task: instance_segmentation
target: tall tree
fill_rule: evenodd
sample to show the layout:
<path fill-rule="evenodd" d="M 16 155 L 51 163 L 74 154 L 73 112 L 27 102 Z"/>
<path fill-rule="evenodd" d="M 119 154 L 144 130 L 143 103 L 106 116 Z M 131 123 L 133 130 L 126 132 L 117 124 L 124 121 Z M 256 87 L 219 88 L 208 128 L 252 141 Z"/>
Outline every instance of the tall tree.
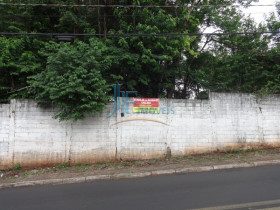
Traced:
<path fill-rule="evenodd" d="M 37 37 L 18 37 L 0 38 L 0 94 L 2 103 L 13 97 L 34 98 L 54 103 L 60 107 L 60 111 L 57 116 L 61 119 L 81 119 L 85 112 L 93 112 L 101 110 L 106 102 L 109 91 L 106 85 L 116 83 L 122 83 L 125 90 L 137 90 L 141 96 L 148 97 L 189 98 L 194 96 L 201 99 L 205 90 L 239 92 L 279 93 L 279 44 L 272 47 L 270 42 L 273 38 L 275 43 L 280 42 L 276 32 L 272 37 L 267 35 L 255 34 L 234 35 L 235 32 L 253 32 L 267 30 L 266 26 L 257 25 L 250 19 L 246 19 L 237 8 L 232 6 L 235 2 L 247 6 L 255 0 L 112 0 L 32 0 L 27 3 L 68 4 L 99 4 L 103 7 L 88 7 L 4 6 L 0 5 L 0 32 L 53 33 L 90 34 L 96 38 L 85 36 L 76 36 L 72 43 L 58 43 L 56 37 L 51 36 Z M 218 32 L 230 34 L 221 36 L 190 36 L 191 33 L 200 33 L 210 26 Z M 270 18 L 268 28 L 275 31 L 279 30 L 279 15 Z M 136 5 L 140 7 L 111 7 L 112 4 L 117 5 Z M 14 0 L 13 3 L 21 3 L 21 0 Z M 87 81 L 82 80 L 84 74 Z M 96 75 L 96 80 L 90 77 Z M 97 102 L 92 104 L 89 100 Z M 185 34 L 179 36 L 173 34 Z"/>
<path fill-rule="evenodd" d="M 58 109 L 57 113 L 55 117 L 61 120 L 76 120 L 83 119 L 85 113 L 95 113 L 101 111 L 109 100 L 107 93 L 109 90 L 109 86 L 106 81 L 102 76 L 102 71 L 110 68 L 111 64 L 111 58 L 107 55 L 108 49 L 104 44 L 96 38 L 90 40 L 89 45 L 80 41 L 76 41 L 72 44 L 68 43 L 62 43 L 58 44 L 53 42 L 46 45 L 45 49 L 41 51 L 42 55 L 47 57 L 47 62 L 45 70 L 31 78 L 31 84 L 35 93 L 36 99 L 43 105 L 55 104 Z"/>
<path fill-rule="evenodd" d="M 34 75 L 40 66 L 38 61 L 39 59 L 37 55 L 33 53 L 32 45 L 41 45 L 36 40 L 30 39 L 26 37 L 20 38 L 10 38 L 0 37 L 0 98 L 0 102 L 6 102 L 10 98 L 24 98 L 29 96 L 27 92 L 28 84 L 27 85 L 28 76 Z"/>

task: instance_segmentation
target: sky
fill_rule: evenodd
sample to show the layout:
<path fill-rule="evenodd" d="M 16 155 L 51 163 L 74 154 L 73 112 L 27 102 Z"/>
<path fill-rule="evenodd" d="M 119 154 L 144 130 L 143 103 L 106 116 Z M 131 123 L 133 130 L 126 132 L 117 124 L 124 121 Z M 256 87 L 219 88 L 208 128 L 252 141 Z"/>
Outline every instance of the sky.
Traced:
<path fill-rule="evenodd" d="M 276 7 L 274 7 L 254 6 L 255 7 L 250 7 L 246 9 L 243 9 L 243 11 L 246 15 L 250 15 L 253 19 L 254 18 L 257 23 L 260 23 L 265 21 L 265 15 L 268 16 L 272 12 L 276 12 Z M 260 1 L 256 3 L 252 3 L 252 5 L 271 5 L 271 4 L 275 5 L 277 3 L 275 2 L 280 2 L 280 0 L 258 0 Z"/>
<path fill-rule="evenodd" d="M 244 13 L 245 14 L 255 19 L 256 23 L 258 24 L 263 22 L 264 24 L 266 17 L 269 17 L 272 12 L 276 13 L 276 7 L 274 6 L 252 6 L 250 7 L 244 8 L 242 9 Z M 280 2 L 280 0 L 259 0 L 259 1 L 255 3 L 250 3 L 253 5 L 274 5 L 277 3 L 275 2 Z M 203 32 L 206 33 L 211 33 L 217 30 L 211 27 L 209 27 Z"/>

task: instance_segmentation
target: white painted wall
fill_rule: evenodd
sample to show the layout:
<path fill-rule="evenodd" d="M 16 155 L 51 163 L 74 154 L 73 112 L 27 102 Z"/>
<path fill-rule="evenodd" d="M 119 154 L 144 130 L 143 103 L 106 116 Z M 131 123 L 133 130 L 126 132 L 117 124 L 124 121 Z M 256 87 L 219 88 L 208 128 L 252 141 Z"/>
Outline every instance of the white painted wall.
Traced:
<path fill-rule="evenodd" d="M 8 165 L 10 162 L 8 157 L 9 151 L 9 142 L 10 120 L 9 116 L 10 112 L 10 105 L 6 104 L 0 104 L 0 167 L 6 165 Z"/>
<path fill-rule="evenodd" d="M 56 110 L 38 108 L 35 101 L 29 100 L 11 100 L 10 104 L 0 104 L 0 168 L 10 167 L 19 162 L 22 166 L 50 165 L 65 162 L 76 163 L 104 161 L 119 159 L 141 159 L 159 157 L 164 157 L 169 146 L 173 155 L 180 155 L 205 152 L 220 149 L 230 149 L 242 147 L 250 147 L 262 145 L 280 145 L 280 95 L 272 95 L 258 100 L 254 95 L 244 94 L 234 94 L 212 93 L 209 100 L 184 100 L 160 99 L 160 107 L 174 107 L 175 114 L 156 114 L 132 113 L 132 104 L 129 108 L 130 113 L 122 117 L 120 111 L 109 118 L 105 118 L 113 110 L 113 103 L 109 104 L 106 110 L 99 114 L 87 116 L 85 120 L 76 122 L 60 122 L 52 118 Z M 159 120 L 169 125 L 141 120 L 124 122 L 116 125 L 113 123 L 132 118 L 141 118 Z"/>

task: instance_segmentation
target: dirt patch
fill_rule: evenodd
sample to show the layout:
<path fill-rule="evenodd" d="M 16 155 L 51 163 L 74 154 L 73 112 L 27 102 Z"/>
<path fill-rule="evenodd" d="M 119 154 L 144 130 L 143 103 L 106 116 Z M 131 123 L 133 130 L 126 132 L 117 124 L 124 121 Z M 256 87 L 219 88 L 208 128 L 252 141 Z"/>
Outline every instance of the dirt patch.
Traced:
<path fill-rule="evenodd" d="M 256 150 L 252 149 L 242 150 L 233 150 L 225 152 L 218 151 L 213 153 L 208 153 L 196 155 L 178 156 L 162 159 L 141 160 L 133 161 L 125 161 L 103 162 L 92 164 L 77 164 L 73 166 L 69 166 L 68 164 L 62 164 L 52 167 L 47 167 L 28 169 L 23 169 L 18 165 L 14 169 L 0 170 L 0 183 L 10 183 L 24 181 L 30 181 L 52 179 L 79 177 L 97 175 L 108 175 L 124 173 L 151 172 L 150 171 L 169 169 L 174 169 L 201 166 L 220 165 L 234 163 L 243 163 L 257 161 L 275 160 L 280 159 L 280 150 L 279 146 L 274 148 L 269 148 Z"/>

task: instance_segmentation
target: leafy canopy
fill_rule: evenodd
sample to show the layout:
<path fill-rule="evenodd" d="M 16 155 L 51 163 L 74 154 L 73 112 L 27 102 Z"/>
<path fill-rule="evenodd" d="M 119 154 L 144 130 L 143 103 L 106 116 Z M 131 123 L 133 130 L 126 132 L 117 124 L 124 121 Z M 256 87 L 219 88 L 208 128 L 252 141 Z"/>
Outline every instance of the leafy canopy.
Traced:
<path fill-rule="evenodd" d="M 96 113 L 102 110 L 110 98 L 107 94 L 110 89 L 106 81 L 102 76 L 102 71 L 110 69 L 111 61 L 107 55 L 107 48 L 99 39 L 95 38 L 90 40 L 89 45 L 80 41 L 76 41 L 72 44 L 68 43 L 57 43 L 53 42 L 47 43 L 45 49 L 41 51 L 41 54 L 47 58 L 47 61 L 45 70 L 38 74 L 32 77 L 31 84 L 36 89 L 36 99 L 40 100 L 43 105 L 50 102 L 54 104 L 59 108 L 55 117 L 61 120 L 67 120 L 72 119 L 76 120 L 83 119 L 85 113 Z"/>

